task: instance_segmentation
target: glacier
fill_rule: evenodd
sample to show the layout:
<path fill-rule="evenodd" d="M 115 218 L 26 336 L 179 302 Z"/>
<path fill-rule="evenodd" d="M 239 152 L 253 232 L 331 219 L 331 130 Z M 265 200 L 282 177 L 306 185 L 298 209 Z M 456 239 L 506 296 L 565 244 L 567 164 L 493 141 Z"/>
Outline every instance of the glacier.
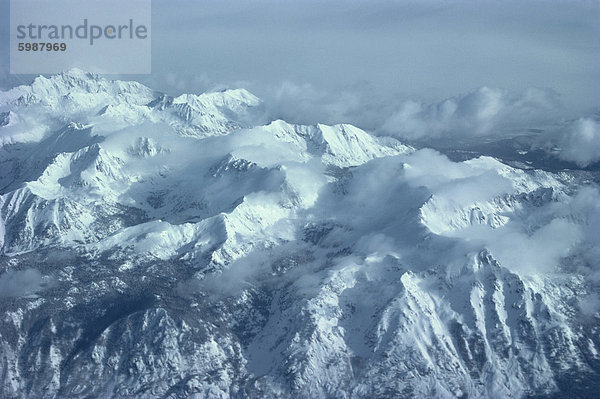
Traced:
<path fill-rule="evenodd" d="M 593 398 L 600 387 L 600 195 L 597 170 L 521 168 L 484 153 L 463 161 L 451 160 L 436 150 L 408 145 L 394 138 L 375 136 L 352 125 L 302 125 L 264 119 L 264 102 L 244 89 L 170 97 L 135 82 L 113 81 L 76 69 L 0 93 L 0 382 L 1 397 L 76 398 L 109 397 L 174 398 Z"/>

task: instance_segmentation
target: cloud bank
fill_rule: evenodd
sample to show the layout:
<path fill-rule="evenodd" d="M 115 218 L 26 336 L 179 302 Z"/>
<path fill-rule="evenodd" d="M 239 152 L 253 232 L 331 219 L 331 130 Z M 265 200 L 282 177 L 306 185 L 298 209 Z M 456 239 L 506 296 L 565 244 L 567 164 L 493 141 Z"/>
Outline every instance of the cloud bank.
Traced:
<path fill-rule="evenodd" d="M 516 93 L 497 88 L 482 87 L 464 95 L 452 97 L 439 102 L 427 104 L 422 102 L 410 101 L 404 102 L 394 114 L 383 124 L 382 131 L 388 134 L 409 139 L 434 138 L 446 137 L 453 138 L 478 137 L 492 135 L 499 135 L 519 129 L 539 127 L 554 121 L 557 113 L 561 111 L 560 95 L 552 90 L 546 89 L 530 88 L 520 93 Z"/>

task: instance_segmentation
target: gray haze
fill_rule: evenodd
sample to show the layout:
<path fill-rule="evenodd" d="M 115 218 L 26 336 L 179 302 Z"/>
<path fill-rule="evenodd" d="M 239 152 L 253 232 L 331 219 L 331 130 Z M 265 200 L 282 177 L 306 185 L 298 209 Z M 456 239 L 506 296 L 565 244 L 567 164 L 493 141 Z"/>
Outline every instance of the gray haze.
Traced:
<path fill-rule="evenodd" d="M 532 87 L 554 93 L 552 117 L 571 118 L 588 115 L 599 108 L 600 9 L 598 1 L 470 2 L 418 1 L 228 1 L 154 0 L 152 14 L 153 73 L 148 76 L 127 76 L 172 95 L 233 87 L 245 87 L 266 101 L 269 119 L 281 118 L 292 122 L 311 123 L 351 122 L 363 128 L 377 131 L 392 120 L 409 99 L 434 104 L 449 97 L 464 96 L 483 87 L 506 90 L 513 99 Z M 1 0 L 4 20 L 0 27 L 2 58 L 0 85 L 3 89 L 32 80 L 32 76 L 8 76 L 8 1 Z"/>

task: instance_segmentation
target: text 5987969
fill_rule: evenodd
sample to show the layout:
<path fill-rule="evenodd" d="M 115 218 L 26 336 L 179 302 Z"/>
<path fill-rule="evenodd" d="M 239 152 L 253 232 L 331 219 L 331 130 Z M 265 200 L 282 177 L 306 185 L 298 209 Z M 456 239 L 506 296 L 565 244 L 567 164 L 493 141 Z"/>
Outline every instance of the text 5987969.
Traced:
<path fill-rule="evenodd" d="M 62 43 L 40 42 L 32 42 L 34 43 L 26 42 L 18 42 L 18 51 L 41 51 L 52 52 L 50 51 L 59 52 L 63 52 L 67 50 L 67 44 L 63 42 Z"/>

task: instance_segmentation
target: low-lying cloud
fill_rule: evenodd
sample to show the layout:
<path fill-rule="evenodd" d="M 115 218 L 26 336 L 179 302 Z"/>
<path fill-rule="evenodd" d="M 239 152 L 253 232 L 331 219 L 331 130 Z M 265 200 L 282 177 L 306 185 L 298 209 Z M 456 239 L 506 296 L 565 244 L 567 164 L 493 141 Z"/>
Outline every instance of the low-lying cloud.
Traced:
<path fill-rule="evenodd" d="M 30 295 L 42 289 L 43 277 L 39 271 L 34 269 L 26 269 L 24 270 L 9 270 L 0 276 L 0 297 L 16 297 Z"/>
<path fill-rule="evenodd" d="M 554 139 L 558 147 L 557 152 L 558 157 L 563 160 L 574 162 L 581 167 L 585 167 L 593 163 L 600 161 L 600 122 L 591 118 L 581 118 L 569 124 L 565 129 L 556 133 Z"/>
<path fill-rule="evenodd" d="M 508 131 L 530 128 L 537 128 L 555 121 L 557 114 L 561 112 L 560 96 L 552 90 L 546 89 L 530 88 L 520 93 L 516 93 L 497 88 L 482 87 L 464 95 L 452 97 L 439 102 L 427 103 L 409 100 L 401 104 L 398 110 L 384 122 L 381 131 L 386 134 L 409 139 L 438 138 L 442 137 L 457 138 L 478 137 L 492 135 L 499 135 Z"/>

